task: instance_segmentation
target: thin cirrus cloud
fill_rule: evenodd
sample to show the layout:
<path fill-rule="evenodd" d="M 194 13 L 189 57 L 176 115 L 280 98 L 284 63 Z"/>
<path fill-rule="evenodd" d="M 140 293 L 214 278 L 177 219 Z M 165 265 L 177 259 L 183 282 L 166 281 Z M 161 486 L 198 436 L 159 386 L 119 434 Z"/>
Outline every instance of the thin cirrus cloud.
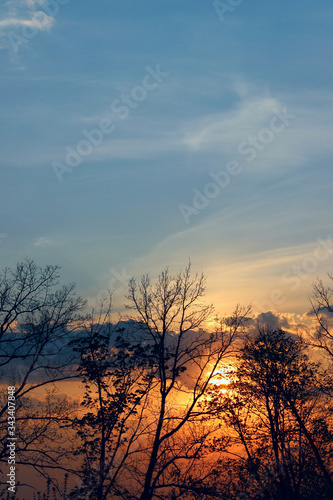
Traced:
<path fill-rule="evenodd" d="M 279 133 L 274 134 L 273 140 L 259 151 L 254 162 L 252 162 L 251 168 L 258 169 L 280 166 L 284 164 L 289 167 L 301 165 L 319 154 L 331 154 L 333 149 L 331 138 L 332 119 L 327 112 L 327 108 L 322 105 L 323 95 L 314 93 L 304 96 L 287 95 L 285 99 L 279 99 L 265 96 L 263 91 L 262 97 L 251 98 L 248 95 L 235 105 L 233 109 L 226 112 L 199 117 L 183 125 L 181 142 L 184 148 L 193 153 L 238 155 L 240 145 L 246 142 L 248 147 L 250 137 L 257 137 L 261 129 L 269 127 L 270 121 L 276 112 L 282 113 L 284 111 L 293 116 L 288 125 Z M 332 101 L 333 96 L 329 93 L 326 97 L 326 104 Z M 246 160 L 246 154 L 243 159 Z"/>
<path fill-rule="evenodd" d="M 241 101 L 236 108 L 226 112 L 203 117 L 191 126 L 189 126 L 189 130 L 184 132 L 184 145 L 193 150 L 206 150 L 213 147 L 219 149 L 223 147 L 225 143 L 237 145 L 237 142 L 244 138 L 244 133 L 247 134 L 254 131 L 259 127 L 261 127 L 269 120 L 273 113 L 273 109 L 281 108 L 281 105 L 277 99 L 264 97 L 259 99 Z"/>
<path fill-rule="evenodd" d="M 48 247 L 53 245 L 54 244 L 53 240 L 50 239 L 46 237 L 41 237 L 37 239 L 34 244 L 34 245 L 38 247 Z"/>
<path fill-rule="evenodd" d="M 2 36 L 6 35 L 9 29 L 21 28 L 24 27 L 36 29 L 42 31 L 47 31 L 53 26 L 55 19 L 42 10 L 38 9 L 42 6 L 42 2 L 38 2 L 34 0 L 26 0 L 21 2 L 13 1 L 8 2 L 3 6 L 7 8 L 6 12 L 0 13 L 0 28 Z"/>
<path fill-rule="evenodd" d="M 31 19 L 27 19 L 9 18 L 2 20 L 0 20 L 0 28 L 4 28 L 16 26 L 27 26 L 36 28 L 40 30 L 47 30 L 51 28 L 54 23 L 54 19 L 41 11 L 37 11 L 35 17 Z"/>
<path fill-rule="evenodd" d="M 13 18 L 3 19 L 0 23 L 0 28 L 8 28 L 14 26 L 29 26 L 38 29 L 42 31 L 50 29 L 54 23 L 54 19 L 43 12 L 39 11 L 34 14 L 40 14 L 32 19 L 21 19 Z"/>
<path fill-rule="evenodd" d="M 326 109 L 318 107 L 318 100 L 321 96 L 311 95 L 305 106 L 304 102 L 290 106 L 284 102 L 295 102 L 295 96 L 287 96 L 285 101 L 281 99 L 266 96 L 263 89 L 261 97 L 241 96 L 232 109 L 217 114 L 201 115 L 187 123 L 181 115 L 178 119 L 178 125 L 171 127 L 168 121 L 156 133 L 157 127 L 154 118 L 143 124 L 140 117 L 135 118 L 131 124 L 126 123 L 118 136 L 107 138 L 92 156 L 91 160 L 146 158 L 155 157 L 166 152 L 189 152 L 195 155 L 202 152 L 215 155 L 229 155 L 230 159 L 239 153 L 238 148 L 241 143 L 248 140 L 250 136 L 255 137 L 262 128 L 268 127 L 271 119 L 277 111 L 282 114 L 284 109 L 294 117 L 281 133 L 275 134 L 272 142 L 265 146 L 264 151 L 259 151 L 255 163 L 252 168 L 258 169 L 270 167 L 300 165 L 319 152 L 328 154 L 332 152 L 332 144 L 330 131 L 332 123 L 327 117 Z M 258 95 L 258 88 L 254 91 Z"/>
<path fill-rule="evenodd" d="M 237 230 L 239 234 L 236 238 L 220 216 L 207 217 L 203 223 L 180 232 L 169 235 L 142 255 L 129 263 L 127 270 L 131 272 L 137 269 L 149 269 L 155 277 L 164 263 L 172 263 L 172 272 L 176 272 L 184 266 L 191 256 L 194 269 L 203 269 L 208 278 L 207 299 L 215 304 L 219 313 L 232 310 L 236 303 L 248 304 L 255 300 L 263 304 L 270 300 L 270 293 L 277 288 L 285 299 L 282 304 L 275 304 L 274 308 L 280 311 L 297 312 L 309 307 L 307 296 L 317 275 L 323 275 L 330 270 L 331 262 L 330 254 L 322 248 L 320 252 L 321 260 L 313 262 L 318 242 L 315 236 L 311 241 L 301 243 L 296 241 L 292 246 L 288 238 L 285 242 L 282 238 L 277 248 L 272 241 L 270 249 L 260 237 L 261 231 L 256 231 L 255 227 L 250 228 L 253 237 L 258 240 L 258 246 L 248 249 L 244 256 L 244 246 L 246 246 L 247 234 L 240 225 Z M 314 269 L 307 270 L 309 262 Z M 265 228 L 261 220 L 264 233 Z M 326 241 L 327 235 L 322 239 Z M 245 227 L 248 221 L 244 221 Z"/>

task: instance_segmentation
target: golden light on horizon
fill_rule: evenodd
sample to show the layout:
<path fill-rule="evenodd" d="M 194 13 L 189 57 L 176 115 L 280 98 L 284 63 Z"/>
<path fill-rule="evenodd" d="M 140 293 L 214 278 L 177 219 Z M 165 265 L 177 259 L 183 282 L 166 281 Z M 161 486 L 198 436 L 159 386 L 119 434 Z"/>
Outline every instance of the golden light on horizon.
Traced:
<path fill-rule="evenodd" d="M 220 322 L 219 318 L 215 315 L 212 315 L 207 318 L 205 322 L 205 326 L 209 332 L 212 331 L 213 331 L 219 326 Z"/>
<path fill-rule="evenodd" d="M 226 386 L 230 385 L 231 381 L 231 375 L 234 373 L 235 369 L 230 366 L 226 366 L 228 367 L 223 367 L 219 368 L 214 372 L 211 381 L 210 379 L 210 384 L 211 384 L 217 387 L 220 392 L 225 393 L 228 391 L 228 387 Z"/>

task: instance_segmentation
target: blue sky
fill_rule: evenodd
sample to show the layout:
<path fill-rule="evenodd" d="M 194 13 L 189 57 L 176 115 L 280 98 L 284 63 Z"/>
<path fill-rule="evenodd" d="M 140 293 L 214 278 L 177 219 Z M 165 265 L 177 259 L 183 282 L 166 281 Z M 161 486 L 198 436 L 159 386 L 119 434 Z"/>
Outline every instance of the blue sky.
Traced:
<path fill-rule="evenodd" d="M 333 4 L 327 0 L 316 3 L 305 0 L 285 3 L 256 1 L 224 2 L 199 1 L 105 0 L 13 0 L 2 2 L 0 9 L 1 112 L 1 186 L 0 256 L 2 268 L 28 256 L 40 264 L 60 264 L 64 280 L 76 281 L 79 292 L 93 300 L 109 287 L 115 290 L 115 307 L 122 307 L 126 277 L 150 271 L 154 277 L 167 264 L 174 272 L 185 266 L 190 257 L 194 268 L 205 272 L 208 278 L 207 298 L 215 303 L 218 312 L 229 312 L 237 302 L 247 304 L 254 301 L 258 311 L 270 308 L 281 312 L 303 312 L 308 306 L 306 297 L 314 279 L 333 269 L 333 245 L 318 251 L 318 240 L 329 242 L 332 232 L 332 103 Z M 99 143 L 82 156 L 76 168 L 65 162 L 68 151 L 78 151 L 87 134 Z M 91 130 L 99 130 L 103 122 L 113 131 L 93 136 Z M 214 187 L 212 173 L 227 181 Z M 54 163 L 65 169 L 56 175 Z M 223 3 L 230 7 L 223 15 Z"/>

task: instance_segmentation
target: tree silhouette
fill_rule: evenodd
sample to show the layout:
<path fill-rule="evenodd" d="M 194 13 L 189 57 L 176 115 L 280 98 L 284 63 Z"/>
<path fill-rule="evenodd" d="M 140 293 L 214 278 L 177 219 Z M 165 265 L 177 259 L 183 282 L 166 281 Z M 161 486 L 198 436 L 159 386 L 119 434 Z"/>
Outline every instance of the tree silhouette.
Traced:
<path fill-rule="evenodd" d="M 103 300 L 97 316 L 92 312 L 90 319 L 78 337 L 71 344 L 80 357 L 78 372 L 86 390 L 82 403 L 82 415 L 75 418 L 72 425 L 81 440 L 75 456 L 83 457 L 83 464 L 79 473 L 83 484 L 72 492 L 71 498 L 88 498 L 97 499 L 112 498 L 120 492 L 126 494 L 124 475 L 127 463 L 136 454 L 135 443 L 142 433 L 143 415 L 148 403 L 147 396 L 154 382 L 149 371 L 150 364 L 143 352 L 143 348 L 140 342 L 131 342 L 122 334 L 123 329 L 114 327 L 109 320 L 111 309 L 111 299 L 105 309 Z"/>
<path fill-rule="evenodd" d="M 311 339 L 311 345 L 327 355 L 332 364 L 333 358 L 333 333 L 330 319 L 333 318 L 333 306 L 332 301 L 333 289 L 332 285 L 325 285 L 321 279 L 318 279 L 313 285 L 313 292 L 310 301 L 312 307 L 312 311 L 317 321 L 317 328 L 316 332 Z M 329 280 L 333 282 L 333 275 L 328 273 Z"/>
<path fill-rule="evenodd" d="M 180 495 L 182 480 L 179 463 L 186 472 L 186 460 L 191 458 L 196 450 L 200 449 L 204 435 L 192 441 L 177 453 L 169 453 L 174 450 L 173 441 L 181 432 L 194 423 L 199 427 L 203 413 L 200 409 L 199 404 L 211 380 L 222 361 L 231 355 L 238 331 L 242 326 L 248 310 L 237 309 L 233 318 L 228 325 L 224 324 L 213 333 L 209 334 L 200 329 L 212 313 L 212 306 L 205 305 L 201 301 L 205 288 L 205 279 L 203 275 L 191 276 L 190 263 L 183 272 L 171 277 L 167 269 L 161 273 L 156 283 L 152 284 L 148 275 L 143 276 L 138 285 L 135 279 L 130 280 L 128 298 L 136 312 L 139 320 L 138 327 L 155 357 L 156 371 L 155 376 L 158 386 L 154 403 L 155 421 L 150 429 L 149 446 L 146 452 L 146 469 L 143 475 L 141 500 L 150 500 L 155 495 L 161 495 L 172 485 Z M 184 404 L 175 409 L 173 403 L 180 394 L 186 395 Z M 176 486 L 174 478 L 178 476 L 179 481 Z"/>
<path fill-rule="evenodd" d="M 274 331 L 260 327 L 257 336 L 248 337 L 237 358 L 237 368 L 227 395 L 222 395 L 215 387 L 207 402 L 208 407 L 233 431 L 235 437 L 234 446 L 239 457 L 226 461 L 232 471 L 233 481 L 224 482 L 225 493 L 231 495 L 244 494 L 244 498 L 291 499 L 289 500 L 329 498 L 332 491 L 331 467 L 332 431 L 328 413 L 325 406 L 327 399 L 318 388 L 318 380 L 321 374 L 319 366 L 308 359 L 301 341 L 280 330 Z"/>
<path fill-rule="evenodd" d="M 208 322 L 215 318 L 213 307 L 204 303 L 205 279 L 203 275 L 191 274 L 190 264 L 174 277 L 166 268 L 154 282 L 146 273 L 140 280 L 130 279 L 127 297 L 132 316 L 115 324 L 111 320 L 111 297 L 100 302 L 100 307 L 84 315 L 84 301 L 75 295 L 74 285 L 59 287 L 59 268 L 55 266 L 38 267 L 33 261 L 26 260 L 14 269 L 6 269 L 0 275 L 0 372 L 3 382 L 15 387 L 17 452 L 17 463 L 38 472 L 44 480 L 45 488 L 36 498 L 109 500 L 115 498 L 143 500 L 159 499 L 216 500 L 328 500 L 332 499 L 332 388 L 331 383 L 332 337 L 330 323 L 332 289 L 317 281 L 312 299 L 313 312 L 318 322 L 317 331 L 310 343 L 293 334 L 260 326 L 254 331 L 253 322 L 247 322 L 249 310 L 238 306 L 232 316 L 215 322 L 216 328 L 208 329 Z M 7 466 L 7 392 L 0 389 L 0 425 L 2 441 L 0 456 L 4 473 Z M 57 383 L 76 379 L 82 395 L 81 404 L 71 402 L 64 394 L 57 396 Z M 325 363 L 317 363 L 318 350 L 326 354 Z M 19 486 L 17 499 L 26 492 Z"/>
<path fill-rule="evenodd" d="M 128 298 L 136 313 L 132 319 L 112 327 L 106 320 L 91 320 L 83 335 L 75 343 L 74 349 L 81 355 L 79 370 L 86 388 L 83 404 L 84 415 L 75 421 L 75 427 L 82 442 L 79 452 L 84 458 L 82 473 L 82 487 L 73 491 L 73 498 L 81 498 L 81 494 L 89 494 L 91 498 L 102 499 L 119 497 L 124 498 L 189 498 L 190 492 L 202 491 L 204 479 L 212 473 L 202 469 L 206 449 L 205 443 L 215 429 L 214 424 L 205 422 L 205 413 L 198 407 L 210 381 L 223 359 L 230 355 L 238 332 L 242 327 L 244 318 L 240 307 L 228 325 L 224 323 L 213 333 L 208 333 L 200 329 L 212 313 L 212 307 L 204 305 L 201 301 L 205 287 L 205 277 L 196 275 L 192 278 L 189 265 L 184 272 L 172 277 L 167 270 L 162 272 L 156 283 L 152 283 L 148 275 L 143 276 L 138 285 L 135 279 L 130 280 Z"/>
<path fill-rule="evenodd" d="M 68 349 L 68 337 L 77 327 L 84 304 L 83 300 L 74 293 L 74 285 L 59 287 L 59 266 L 38 267 L 33 261 L 28 259 L 16 265 L 15 269 L 6 268 L 0 275 L 0 373 L 2 382 L 15 387 L 17 451 L 20 465 L 30 466 L 42 474 L 47 475 L 47 470 L 52 469 L 57 461 L 57 448 L 49 437 L 54 436 L 56 419 L 66 418 L 71 410 L 65 401 L 52 400 L 53 384 L 74 376 L 71 369 L 74 358 L 72 351 Z M 7 434 L 7 401 L 4 392 L 1 399 L 0 420 L 1 435 L 4 439 Z M 45 402 L 32 400 L 36 390 L 42 388 L 49 392 Z M 1 462 L 7 463 L 6 442 L 3 438 L 0 453 Z"/>

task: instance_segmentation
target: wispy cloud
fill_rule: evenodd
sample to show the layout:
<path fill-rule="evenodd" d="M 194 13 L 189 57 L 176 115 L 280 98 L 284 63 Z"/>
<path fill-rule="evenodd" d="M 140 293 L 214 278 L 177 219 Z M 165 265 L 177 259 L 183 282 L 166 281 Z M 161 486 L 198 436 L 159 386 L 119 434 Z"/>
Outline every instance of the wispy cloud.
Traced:
<path fill-rule="evenodd" d="M 31 0 L 14 0 L 4 3 L 0 8 L 0 38 L 7 42 L 5 47 L 16 53 L 19 47 L 25 44 L 39 32 L 50 30 L 54 24 L 55 20 L 51 13 L 47 8 L 43 11 L 43 6 L 47 2 Z M 1 42 L 1 48 L 4 48 L 4 42 Z"/>
<path fill-rule="evenodd" d="M 51 28 L 54 23 L 54 19 L 42 11 L 36 11 L 33 18 L 29 19 L 21 19 L 13 17 L 0 20 L 0 28 L 5 28 L 15 26 L 27 26 L 36 28 L 40 30 L 47 30 Z"/>
<path fill-rule="evenodd" d="M 277 99 L 266 97 L 259 99 L 246 99 L 233 109 L 227 112 L 207 116 L 199 119 L 194 123 L 190 124 L 185 128 L 183 142 L 189 149 L 196 150 L 207 150 L 213 147 L 219 149 L 225 148 L 225 144 L 235 144 L 244 138 L 244 134 L 248 134 L 256 131 L 258 127 L 262 127 L 271 116 L 273 108 L 282 107 Z"/>
<path fill-rule="evenodd" d="M 54 242 L 50 239 L 45 237 L 41 237 L 36 241 L 35 241 L 34 245 L 38 247 L 45 247 L 52 246 Z"/>
<path fill-rule="evenodd" d="M 245 142 L 247 147 L 254 142 L 260 130 L 269 128 L 270 122 L 278 109 L 278 115 L 283 114 L 283 110 L 294 117 L 291 121 L 287 131 L 280 134 L 275 134 L 274 140 L 258 152 L 255 162 L 251 163 L 251 169 L 259 171 L 284 167 L 296 167 L 325 154 L 332 154 L 332 148 L 331 131 L 333 122 L 327 111 L 327 106 L 332 102 L 333 94 L 327 91 L 325 96 L 317 92 L 285 95 L 274 98 L 268 96 L 266 90 L 262 89 L 261 98 L 258 94 L 258 89 L 254 86 L 247 85 L 245 81 L 236 85 L 239 92 L 240 101 L 227 111 L 201 116 L 182 125 L 180 136 L 183 147 L 194 154 L 199 153 L 214 156 L 233 156 L 239 152 L 244 155 L 246 161 L 246 151 L 250 155 L 250 149 L 245 148 Z M 243 143 L 244 148 L 240 148 Z"/>

